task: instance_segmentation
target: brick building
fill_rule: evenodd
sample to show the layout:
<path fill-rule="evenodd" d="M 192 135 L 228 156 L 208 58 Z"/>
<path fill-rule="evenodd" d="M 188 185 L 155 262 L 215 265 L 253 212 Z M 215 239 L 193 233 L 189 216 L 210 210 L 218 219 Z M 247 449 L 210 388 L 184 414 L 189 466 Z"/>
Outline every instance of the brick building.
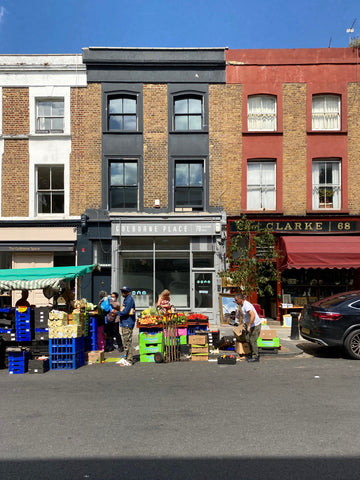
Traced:
<path fill-rule="evenodd" d="M 86 72 L 81 55 L 1 55 L 0 60 L 0 169 L 1 173 L 0 192 L 0 268 L 38 267 L 75 265 L 76 257 L 77 228 L 80 223 L 80 214 L 89 204 L 88 198 L 84 193 L 84 186 L 88 183 L 89 165 L 94 153 L 94 144 L 89 152 L 87 145 L 94 132 L 91 128 L 98 129 L 98 156 L 100 155 L 101 139 L 100 124 L 92 125 L 96 106 L 91 99 L 91 88 L 86 89 Z M 30 303 L 45 304 L 47 300 L 40 290 L 31 292 Z M 20 296 L 20 291 L 14 291 L 12 301 Z M 84 169 L 84 158 L 87 165 Z"/>
<path fill-rule="evenodd" d="M 228 230 L 231 235 L 235 219 L 244 214 L 275 232 L 282 252 L 279 268 L 283 273 L 277 287 L 277 296 L 271 299 L 261 299 L 268 315 L 279 318 L 286 310 L 280 310 L 281 303 L 297 305 L 347 289 L 359 287 L 360 248 L 359 227 L 360 196 L 358 190 L 360 142 L 359 115 L 360 107 L 359 50 L 350 48 L 330 49 L 262 50 L 226 50 L 227 86 L 241 87 L 241 121 L 233 128 L 233 134 L 242 136 L 237 160 L 229 166 L 228 177 L 236 170 L 238 183 L 234 203 L 231 197 L 222 205 L 228 216 Z"/>
<path fill-rule="evenodd" d="M 236 218 L 244 214 L 275 232 L 283 255 L 279 268 L 282 273 L 273 298 L 260 299 L 267 315 L 280 318 L 280 303 L 301 303 L 359 285 L 360 252 L 358 247 L 360 198 L 358 186 L 360 145 L 359 122 L 360 92 L 358 51 L 353 49 L 233 50 L 220 48 L 190 49 L 101 48 L 84 48 L 83 55 L 0 56 L 0 268 L 100 263 L 102 269 L 81 284 L 80 295 L 96 302 L 99 290 L 117 290 L 125 283 L 132 287 L 139 310 L 154 303 L 163 287 L 171 290 L 173 303 L 180 309 L 205 312 L 212 321 L 219 321 L 218 294 L 222 287 L 217 272 L 225 268 L 226 228 L 230 238 Z M 35 292 L 32 302 L 42 303 L 41 292 Z M 301 252 L 295 244 L 300 239 Z"/>
<path fill-rule="evenodd" d="M 225 97 L 220 87 L 225 90 L 225 50 L 220 48 L 198 49 L 83 48 L 83 60 L 86 66 L 88 86 L 98 93 L 93 99 L 94 104 L 101 105 L 101 193 L 96 183 L 94 190 L 87 193 L 100 203 L 100 208 L 91 205 L 83 212 L 86 223 L 78 238 L 78 260 L 80 264 L 95 262 L 102 266 L 101 275 L 95 276 L 92 290 L 85 295 L 94 297 L 100 290 L 118 290 L 123 285 L 130 285 L 136 304 L 140 310 L 156 303 L 158 295 L 165 287 L 170 290 L 172 303 L 180 310 L 194 310 L 205 313 L 213 320 L 219 321 L 218 293 L 221 286 L 217 271 L 224 269 L 226 218 L 221 206 L 225 188 L 221 183 L 223 149 L 228 152 L 228 145 L 223 145 L 220 137 L 222 128 L 229 128 L 218 123 L 217 116 Z"/>

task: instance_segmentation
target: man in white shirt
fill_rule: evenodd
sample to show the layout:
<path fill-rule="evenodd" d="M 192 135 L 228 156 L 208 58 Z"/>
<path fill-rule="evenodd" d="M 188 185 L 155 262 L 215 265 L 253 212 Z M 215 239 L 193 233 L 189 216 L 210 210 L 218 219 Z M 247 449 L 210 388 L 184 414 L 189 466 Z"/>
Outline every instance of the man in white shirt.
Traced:
<path fill-rule="evenodd" d="M 261 329 L 261 320 L 258 315 L 253 305 L 245 299 L 244 295 L 240 294 L 235 294 L 235 301 L 238 305 L 242 313 L 243 319 L 246 329 L 246 340 L 250 345 L 251 352 L 251 356 L 248 358 L 248 362 L 259 362 L 259 352 L 257 342 Z"/>

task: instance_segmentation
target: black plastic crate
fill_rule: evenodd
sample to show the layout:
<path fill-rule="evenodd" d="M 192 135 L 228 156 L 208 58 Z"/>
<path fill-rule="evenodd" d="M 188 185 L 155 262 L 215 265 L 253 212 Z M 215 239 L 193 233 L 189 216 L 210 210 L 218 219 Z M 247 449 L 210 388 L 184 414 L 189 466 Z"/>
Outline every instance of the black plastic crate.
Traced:
<path fill-rule="evenodd" d="M 30 359 L 28 363 L 28 373 L 36 374 L 39 373 L 45 373 L 50 370 L 49 358 L 45 359 Z"/>
<path fill-rule="evenodd" d="M 35 307 L 34 317 L 34 321 L 35 329 L 40 328 L 47 328 L 48 326 L 48 322 L 50 307 L 37 307 L 36 309 Z"/>
<path fill-rule="evenodd" d="M 236 356 L 234 355 L 222 355 L 218 357 L 218 359 L 217 363 L 219 364 L 230 365 L 235 365 L 236 363 Z"/>

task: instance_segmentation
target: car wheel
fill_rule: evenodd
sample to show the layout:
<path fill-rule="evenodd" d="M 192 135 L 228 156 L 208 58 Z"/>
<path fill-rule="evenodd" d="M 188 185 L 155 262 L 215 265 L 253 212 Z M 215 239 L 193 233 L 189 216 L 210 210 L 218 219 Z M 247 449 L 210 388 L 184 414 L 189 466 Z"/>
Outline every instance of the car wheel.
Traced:
<path fill-rule="evenodd" d="M 352 358 L 360 360 L 360 330 L 355 330 L 348 335 L 345 340 L 344 345 L 346 351 Z"/>

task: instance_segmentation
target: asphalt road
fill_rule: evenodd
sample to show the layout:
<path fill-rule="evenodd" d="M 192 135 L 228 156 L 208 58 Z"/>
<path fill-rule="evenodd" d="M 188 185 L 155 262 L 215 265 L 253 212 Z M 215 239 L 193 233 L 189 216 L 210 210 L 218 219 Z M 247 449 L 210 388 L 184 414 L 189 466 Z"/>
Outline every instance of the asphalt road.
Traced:
<path fill-rule="evenodd" d="M 44 374 L 9 375 L 7 370 L 0 370 L 0 413 L 1 419 L 0 480 L 64 480 L 203 479 L 293 479 L 360 479 L 360 415 L 359 410 L 360 362 L 343 357 L 342 353 L 305 343 L 304 354 L 286 356 L 270 355 L 258 364 L 239 363 L 225 366 L 216 363 L 182 362 L 171 364 L 136 364 L 128 369 L 115 364 L 91 365 L 72 371 L 51 371 Z"/>

